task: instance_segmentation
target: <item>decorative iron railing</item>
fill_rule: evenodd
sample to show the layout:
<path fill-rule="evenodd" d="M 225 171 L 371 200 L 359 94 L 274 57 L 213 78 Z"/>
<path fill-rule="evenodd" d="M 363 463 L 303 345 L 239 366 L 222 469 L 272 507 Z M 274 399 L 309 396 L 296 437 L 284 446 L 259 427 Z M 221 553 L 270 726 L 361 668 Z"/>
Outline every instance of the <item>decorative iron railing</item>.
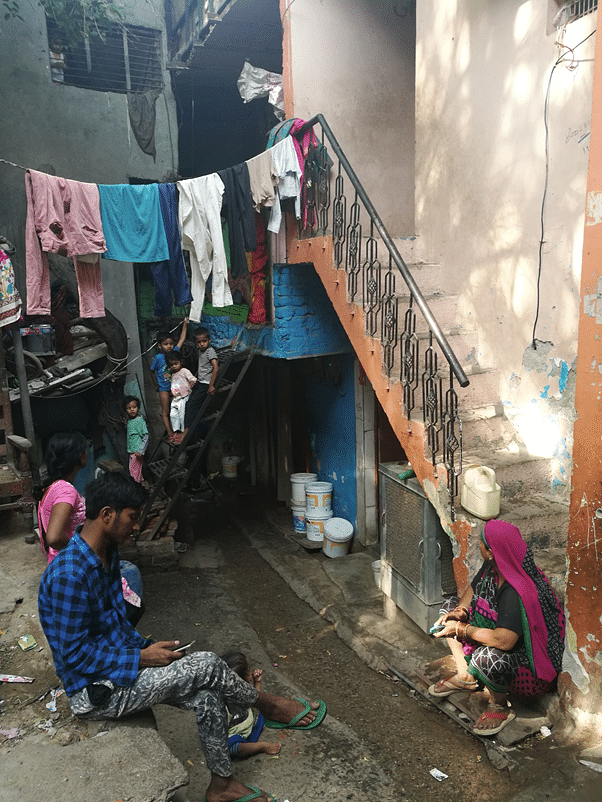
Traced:
<path fill-rule="evenodd" d="M 380 338 L 384 369 L 390 378 L 398 364 L 404 412 L 409 420 L 417 405 L 416 394 L 420 385 L 422 393 L 422 414 L 426 435 L 427 449 L 434 468 L 439 458 L 446 468 L 452 521 L 455 519 L 454 500 L 458 491 L 458 479 L 462 471 L 462 423 L 458 413 L 458 399 L 454 384 L 466 387 L 469 381 L 407 266 L 324 117 L 319 113 L 294 134 L 302 141 L 306 131 L 313 131 L 306 156 L 302 194 L 302 218 L 299 224 L 299 237 L 311 237 L 332 234 L 335 266 L 345 269 L 349 302 L 362 303 L 366 335 Z M 399 298 L 396 289 L 399 273 L 409 292 L 409 300 L 400 332 Z M 417 308 L 428 326 L 428 345 L 420 363 L 420 339 L 416 329 Z M 441 370 L 436 343 L 445 360 L 445 368 Z M 384 250 L 387 268 L 383 270 L 379 249 Z M 346 195 L 346 181 L 351 194 Z"/>

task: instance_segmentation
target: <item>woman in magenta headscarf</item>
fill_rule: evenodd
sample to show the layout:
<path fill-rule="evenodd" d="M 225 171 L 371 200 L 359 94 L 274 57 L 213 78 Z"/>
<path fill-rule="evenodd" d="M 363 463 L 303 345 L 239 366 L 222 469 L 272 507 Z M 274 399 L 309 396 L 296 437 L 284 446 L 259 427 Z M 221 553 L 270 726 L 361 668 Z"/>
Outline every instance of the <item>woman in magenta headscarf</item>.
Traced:
<path fill-rule="evenodd" d="M 550 688 L 561 669 L 564 644 L 565 620 L 563 610 L 545 575 L 535 565 L 532 553 L 516 527 L 503 521 L 493 520 L 487 523 L 481 536 L 480 550 L 484 563 L 455 608 L 456 599 L 450 600 L 443 606 L 438 622 L 444 626 L 435 636 L 447 638 L 458 672 L 449 679 L 440 681 L 429 688 L 430 695 L 444 697 L 461 690 L 474 691 L 485 685 L 489 698 L 488 707 L 475 723 L 474 730 L 481 735 L 494 735 L 516 716 L 506 701 L 510 690 L 522 695 L 539 694 Z"/>

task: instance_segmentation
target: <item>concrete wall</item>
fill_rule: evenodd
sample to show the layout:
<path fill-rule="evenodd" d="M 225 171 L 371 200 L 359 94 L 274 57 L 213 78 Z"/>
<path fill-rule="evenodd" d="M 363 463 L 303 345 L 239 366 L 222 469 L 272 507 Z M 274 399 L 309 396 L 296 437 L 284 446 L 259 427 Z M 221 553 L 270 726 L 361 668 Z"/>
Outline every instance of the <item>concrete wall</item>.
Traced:
<path fill-rule="evenodd" d="M 591 729 L 599 742 L 602 731 L 602 607 L 600 589 L 600 521 L 596 515 L 602 504 L 602 456 L 600 446 L 602 438 L 602 419 L 600 342 L 602 333 L 602 310 L 599 299 L 602 286 L 602 248 L 600 202 L 602 195 L 602 39 L 596 45 L 591 134 L 591 151 L 587 187 L 587 209 L 585 226 L 581 286 L 582 306 L 579 323 L 579 358 L 575 396 L 576 411 L 573 484 L 570 512 L 569 540 L 567 548 L 567 646 L 559 686 L 563 692 L 563 702 L 576 721 L 580 731 Z"/>
<path fill-rule="evenodd" d="M 130 128 L 126 95 L 88 90 L 51 82 L 46 25 L 43 9 L 35 3 L 27 3 L 23 13 L 25 20 L 2 21 L 0 35 L 3 57 L 0 67 L 0 78 L 6 122 L 0 133 L 0 152 L 3 158 L 17 164 L 72 179 L 95 183 L 122 183 L 132 177 L 159 181 L 172 177 L 177 166 L 177 125 L 175 104 L 171 91 L 169 74 L 164 72 L 164 91 L 157 101 L 156 143 L 157 161 L 141 150 Z M 25 284 L 24 232 L 26 208 L 23 171 L 0 164 L 0 217 L 3 232 L 18 248 L 14 261 L 20 293 L 24 296 Z M 106 261 L 103 265 L 103 281 L 105 304 L 123 323 L 130 338 L 130 356 L 136 356 L 140 350 L 137 325 L 132 265 Z M 163 31 L 163 53 L 167 52 L 161 3 L 144 3 L 128 0 L 122 4 L 125 8 L 124 22 Z"/>
<path fill-rule="evenodd" d="M 494 0 L 421 0 L 417 3 L 416 84 L 416 250 L 420 258 L 442 264 L 443 289 L 458 295 L 459 325 L 479 332 L 479 346 L 473 355 L 475 364 L 500 369 L 499 396 L 531 454 L 556 458 L 556 483 L 570 487 L 571 453 L 581 257 L 590 126 L 594 36 L 576 49 L 572 70 L 561 64 L 550 75 L 561 51 L 555 43 L 557 36 L 546 33 L 548 10 L 547 0 L 505 3 Z M 595 13 L 566 27 L 564 45 L 575 47 L 596 28 Z M 547 165 L 549 169 L 541 264 L 541 295 L 536 333 L 537 349 L 531 348 L 537 305 L 537 285 L 542 203 Z M 549 147 L 545 154 L 544 104 L 549 86 Z"/>
<path fill-rule="evenodd" d="M 414 17 L 412 11 L 396 13 L 394 3 L 376 3 L 371 0 L 321 0 L 281 0 L 281 15 L 285 32 L 283 60 L 287 115 L 308 119 L 319 112 L 323 114 L 392 235 L 410 235 L 414 233 L 414 206 L 413 183 L 414 161 Z"/>

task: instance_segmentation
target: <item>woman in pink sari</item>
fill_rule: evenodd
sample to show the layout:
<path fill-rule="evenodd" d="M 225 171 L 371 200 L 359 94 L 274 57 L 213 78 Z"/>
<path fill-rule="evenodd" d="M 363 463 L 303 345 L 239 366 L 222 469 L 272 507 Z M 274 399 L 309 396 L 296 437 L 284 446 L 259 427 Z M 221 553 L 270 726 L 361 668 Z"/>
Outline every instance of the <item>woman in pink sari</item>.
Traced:
<path fill-rule="evenodd" d="M 475 723 L 474 730 L 481 735 L 492 735 L 498 732 L 516 716 L 508 704 L 509 691 L 525 696 L 540 694 L 551 688 L 561 668 L 564 645 L 565 621 L 563 610 L 546 577 L 536 566 L 531 551 L 514 525 L 493 519 L 487 523 L 481 536 L 480 549 L 484 562 L 480 570 L 455 607 L 457 599 L 449 600 L 442 609 L 438 621 L 443 627 L 434 637 L 447 638 L 457 669 L 456 675 L 430 686 L 429 693 L 434 696 L 444 697 L 461 690 L 473 691 L 485 688 L 489 699 L 488 707 Z"/>

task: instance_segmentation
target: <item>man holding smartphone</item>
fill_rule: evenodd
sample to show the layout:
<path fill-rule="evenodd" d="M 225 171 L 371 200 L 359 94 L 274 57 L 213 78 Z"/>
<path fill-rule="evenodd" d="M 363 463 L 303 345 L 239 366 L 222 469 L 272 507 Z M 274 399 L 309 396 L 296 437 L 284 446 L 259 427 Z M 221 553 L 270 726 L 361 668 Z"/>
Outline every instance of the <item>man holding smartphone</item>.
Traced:
<path fill-rule="evenodd" d="M 107 473 L 90 483 L 86 492 L 86 520 L 81 530 L 48 566 L 41 580 L 39 592 L 40 620 L 52 652 L 57 673 L 63 683 L 73 714 L 85 719 L 113 719 L 163 703 L 194 711 L 211 781 L 205 795 L 207 802 L 235 802 L 242 799 L 268 801 L 268 795 L 253 787 L 251 791 L 233 777 L 227 742 L 226 702 L 241 707 L 255 706 L 270 720 L 303 729 L 316 725 L 316 703 L 308 704 L 258 691 L 239 677 L 215 653 L 200 651 L 187 656 L 177 649 L 179 641 L 152 641 L 139 635 L 127 619 L 121 588 L 118 548 L 138 529 L 138 519 L 147 494 L 127 473 Z"/>

